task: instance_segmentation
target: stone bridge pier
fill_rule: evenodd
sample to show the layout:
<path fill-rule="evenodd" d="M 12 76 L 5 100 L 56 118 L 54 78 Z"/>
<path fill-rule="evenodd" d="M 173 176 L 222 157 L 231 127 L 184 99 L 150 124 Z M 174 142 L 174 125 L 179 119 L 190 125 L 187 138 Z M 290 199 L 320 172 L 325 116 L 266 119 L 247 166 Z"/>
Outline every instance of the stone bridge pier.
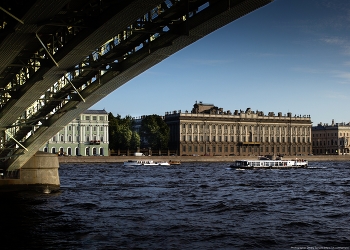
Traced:
<path fill-rule="evenodd" d="M 59 166 L 58 156 L 55 154 L 47 153 L 38 151 L 28 162 L 24 164 L 22 168 L 16 171 L 4 172 L 0 177 L 0 192 L 9 191 L 14 191 L 33 190 L 44 193 L 50 193 L 56 191 L 58 191 L 60 187 L 60 183 L 58 170 Z"/>

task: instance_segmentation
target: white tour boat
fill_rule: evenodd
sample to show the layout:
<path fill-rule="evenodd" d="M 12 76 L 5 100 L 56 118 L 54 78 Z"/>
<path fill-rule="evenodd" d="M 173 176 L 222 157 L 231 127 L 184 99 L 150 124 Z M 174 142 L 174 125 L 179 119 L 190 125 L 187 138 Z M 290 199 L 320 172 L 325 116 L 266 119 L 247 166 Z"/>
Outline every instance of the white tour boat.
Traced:
<path fill-rule="evenodd" d="M 240 169 L 279 169 L 300 168 L 305 168 L 309 165 L 307 160 L 300 159 L 290 160 L 276 160 L 264 159 L 260 159 L 258 160 L 237 160 L 230 165 L 231 168 Z"/>
<path fill-rule="evenodd" d="M 131 160 L 124 162 L 123 166 L 168 166 L 170 165 L 169 162 L 163 161 L 144 160 L 143 160 Z"/>

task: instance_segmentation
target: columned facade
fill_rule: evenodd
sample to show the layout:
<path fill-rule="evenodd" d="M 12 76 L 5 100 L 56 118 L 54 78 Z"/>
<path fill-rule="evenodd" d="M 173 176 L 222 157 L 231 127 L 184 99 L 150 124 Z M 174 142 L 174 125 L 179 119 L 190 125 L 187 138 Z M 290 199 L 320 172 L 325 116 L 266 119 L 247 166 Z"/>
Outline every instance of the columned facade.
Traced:
<path fill-rule="evenodd" d="M 321 123 L 316 126 L 312 127 L 313 154 L 318 155 L 324 155 L 328 154 L 337 155 L 342 155 L 349 154 L 350 150 L 349 140 L 350 138 L 350 123 L 344 124 L 346 123 L 334 123 L 334 119 L 330 125 Z"/>
<path fill-rule="evenodd" d="M 221 156 L 236 155 L 240 156 L 267 155 L 290 155 L 294 156 L 312 154 L 311 133 L 311 120 L 310 116 L 293 116 L 289 112 L 286 116 L 279 112 L 276 116 L 272 111 L 267 115 L 260 111 L 253 112 L 249 107 L 246 111 L 236 110 L 233 114 L 229 111 L 224 112 L 221 108 L 219 109 L 213 105 L 209 104 L 196 103 L 191 113 L 174 112 L 165 114 L 165 122 L 170 126 L 170 149 L 176 149 L 180 155 L 200 155 Z"/>
<path fill-rule="evenodd" d="M 54 136 L 42 147 L 42 151 L 46 152 L 55 153 L 61 155 L 82 156 L 97 155 L 108 156 L 109 143 L 108 126 L 108 113 L 104 110 L 87 110 L 69 124 L 62 130 Z"/>

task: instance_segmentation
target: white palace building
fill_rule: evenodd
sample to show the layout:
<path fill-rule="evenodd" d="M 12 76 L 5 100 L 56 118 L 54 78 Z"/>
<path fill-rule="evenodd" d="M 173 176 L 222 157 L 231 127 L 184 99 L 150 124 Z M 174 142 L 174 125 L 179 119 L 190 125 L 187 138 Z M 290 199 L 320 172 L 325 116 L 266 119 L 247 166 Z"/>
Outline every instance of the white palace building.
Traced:
<path fill-rule="evenodd" d="M 58 155 L 77 156 L 88 156 L 95 155 L 108 156 L 109 143 L 108 126 L 108 113 L 104 110 L 87 110 L 71 122 L 63 129 L 49 140 L 42 148 L 42 151 L 46 152 L 57 153 Z"/>

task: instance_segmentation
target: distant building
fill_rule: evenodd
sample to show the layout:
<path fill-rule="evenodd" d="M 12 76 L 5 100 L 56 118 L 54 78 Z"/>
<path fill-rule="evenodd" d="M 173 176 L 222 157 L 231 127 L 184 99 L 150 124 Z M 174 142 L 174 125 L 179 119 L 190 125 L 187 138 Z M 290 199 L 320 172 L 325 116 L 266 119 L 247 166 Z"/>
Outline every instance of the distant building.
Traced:
<path fill-rule="evenodd" d="M 65 155 L 70 155 L 74 156 L 79 155 L 85 156 L 90 155 L 99 155 L 108 156 L 109 143 L 108 126 L 108 113 L 104 110 L 87 110 L 71 122 L 62 130 L 50 139 L 47 143 L 43 145 L 43 151 Z"/>
<path fill-rule="evenodd" d="M 346 123 L 334 123 L 333 119 L 331 125 L 321 123 L 316 126 L 312 127 L 313 154 L 320 155 L 330 154 L 334 155 L 338 155 L 349 154 L 350 147 L 349 143 L 350 133 L 350 123 L 344 124 Z"/>
<path fill-rule="evenodd" d="M 205 104 L 201 102 L 196 102 L 193 107 L 192 111 L 183 113 L 180 111 L 167 112 L 165 115 L 165 122 L 170 126 L 170 141 L 169 148 L 177 151 L 179 155 L 238 155 L 242 156 L 255 155 L 290 155 L 290 156 L 312 154 L 311 131 L 311 120 L 310 116 L 293 115 L 288 112 L 286 116 L 279 112 L 276 116 L 272 111 L 265 115 L 260 111 L 253 111 L 249 108 L 244 111 L 240 110 L 236 110 L 232 113 L 217 107 L 212 104 Z"/>

